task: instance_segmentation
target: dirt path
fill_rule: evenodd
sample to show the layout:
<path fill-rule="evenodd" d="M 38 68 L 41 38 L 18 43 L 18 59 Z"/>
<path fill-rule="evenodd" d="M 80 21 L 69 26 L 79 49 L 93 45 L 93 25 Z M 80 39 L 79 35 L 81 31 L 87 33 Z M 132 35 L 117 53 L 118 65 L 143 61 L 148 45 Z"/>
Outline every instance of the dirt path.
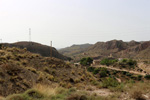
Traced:
<path fill-rule="evenodd" d="M 138 64 L 139 68 L 143 69 L 146 73 L 150 74 L 150 64 L 146 64 L 142 62 L 141 62 L 139 63 Z"/>
<path fill-rule="evenodd" d="M 103 89 L 105 88 L 100 89 L 94 86 L 89 85 L 87 86 L 86 87 L 85 91 L 91 94 L 96 94 L 98 96 L 108 96 L 114 94 L 108 89 Z"/>
<path fill-rule="evenodd" d="M 128 72 L 134 74 L 145 76 L 147 74 L 140 72 L 134 71 L 123 69 L 115 68 L 111 66 L 107 67 L 109 66 L 99 65 L 94 66 L 92 67 L 98 67 L 96 68 L 101 67 L 109 69 L 119 71 L 123 71 Z"/>
<path fill-rule="evenodd" d="M 98 89 L 91 91 L 86 91 L 92 93 L 92 94 L 96 94 L 98 96 L 107 96 L 112 95 L 112 91 L 111 93 L 109 89 Z"/>
<path fill-rule="evenodd" d="M 4 97 L 0 96 L 0 100 L 4 100 Z"/>

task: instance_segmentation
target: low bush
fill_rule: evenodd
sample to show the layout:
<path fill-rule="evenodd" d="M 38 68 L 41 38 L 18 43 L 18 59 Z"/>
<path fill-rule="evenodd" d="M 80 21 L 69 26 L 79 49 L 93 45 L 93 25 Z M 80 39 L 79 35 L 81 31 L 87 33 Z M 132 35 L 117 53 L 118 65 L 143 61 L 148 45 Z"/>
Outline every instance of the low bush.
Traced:
<path fill-rule="evenodd" d="M 100 63 L 100 64 L 110 66 L 108 65 L 112 65 L 119 60 L 115 59 L 111 59 L 105 58 L 107 59 L 103 59 Z"/>
<path fill-rule="evenodd" d="M 125 88 L 125 85 L 122 83 L 120 84 L 115 87 L 109 87 L 109 89 L 113 92 L 124 92 Z"/>
<path fill-rule="evenodd" d="M 119 64 L 121 67 L 122 68 L 129 68 L 129 69 L 133 68 L 134 69 L 136 65 L 137 67 L 137 61 L 130 59 L 124 59 L 120 61 Z"/>
<path fill-rule="evenodd" d="M 106 88 L 111 87 L 116 87 L 120 84 L 119 83 L 116 79 L 109 77 L 110 78 L 106 78 L 102 80 L 102 87 Z"/>
<path fill-rule="evenodd" d="M 91 83 L 94 85 L 99 85 L 99 82 L 95 80 L 94 79 Z"/>
<path fill-rule="evenodd" d="M 6 98 L 6 100 L 26 100 L 22 95 L 18 94 L 13 94 L 15 95 L 11 95 Z"/>
<path fill-rule="evenodd" d="M 150 75 L 145 75 L 144 78 L 148 79 L 149 81 L 150 79 Z"/>
<path fill-rule="evenodd" d="M 138 80 L 140 81 L 141 80 L 143 76 L 142 75 L 138 75 Z"/>
<path fill-rule="evenodd" d="M 90 72 L 93 72 L 95 68 L 93 67 L 89 67 L 86 69 Z"/>
<path fill-rule="evenodd" d="M 28 96 L 30 97 L 28 98 L 40 99 L 40 98 L 44 98 L 44 94 L 43 94 L 37 90 L 33 89 L 31 89 L 27 91 L 24 93 Z"/>
<path fill-rule="evenodd" d="M 128 72 L 127 71 L 126 76 L 132 76 L 132 74 Z"/>
<path fill-rule="evenodd" d="M 98 74 L 100 70 L 100 68 L 95 68 L 93 72 L 93 74 Z"/>
<path fill-rule="evenodd" d="M 92 64 L 93 63 L 93 59 L 89 57 L 85 58 L 83 58 L 80 60 L 80 64 L 84 66 L 87 66 L 88 64 L 88 66 Z"/>
<path fill-rule="evenodd" d="M 122 71 L 122 74 L 125 75 L 128 73 L 126 71 Z"/>
<path fill-rule="evenodd" d="M 108 72 L 106 68 L 101 68 L 99 73 L 100 75 L 100 77 L 106 77 L 107 76 L 107 72 Z"/>

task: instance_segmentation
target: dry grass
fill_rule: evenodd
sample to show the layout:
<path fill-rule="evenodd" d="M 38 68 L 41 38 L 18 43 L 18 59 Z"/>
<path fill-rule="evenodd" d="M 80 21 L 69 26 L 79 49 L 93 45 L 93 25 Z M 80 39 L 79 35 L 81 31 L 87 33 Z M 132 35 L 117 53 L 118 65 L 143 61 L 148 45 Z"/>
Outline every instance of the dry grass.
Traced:
<path fill-rule="evenodd" d="M 56 91 L 58 87 L 56 86 L 57 87 L 52 87 L 49 85 L 38 84 L 34 86 L 33 89 L 34 89 L 41 92 L 41 93 L 46 95 L 48 97 L 52 97 L 50 96 L 56 95 Z"/>
<path fill-rule="evenodd" d="M 130 94 L 131 96 L 131 98 L 133 98 L 137 100 L 146 100 L 143 96 L 143 95 L 142 91 L 136 90 L 132 91 L 132 94 Z"/>
<path fill-rule="evenodd" d="M 148 82 L 143 83 L 139 82 L 138 83 L 132 84 L 128 84 L 126 88 L 126 90 L 129 94 L 130 97 L 135 99 L 138 100 L 146 100 L 146 98 L 142 95 L 148 94 L 146 93 L 150 93 L 150 83 Z"/>
<path fill-rule="evenodd" d="M 0 96 L 0 100 L 4 100 L 4 97 Z"/>
<path fill-rule="evenodd" d="M 150 92 L 150 83 L 148 82 L 143 82 L 145 83 L 137 82 L 139 83 L 132 84 L 128 84 L 126 88 L 127 90 L 127 92 L 128 90 L 131 95 L 133 93 L 131 92 L 137 91 L 141 91 L 141 93 L 145 93 L 143 94 L 148 93 Z"/>

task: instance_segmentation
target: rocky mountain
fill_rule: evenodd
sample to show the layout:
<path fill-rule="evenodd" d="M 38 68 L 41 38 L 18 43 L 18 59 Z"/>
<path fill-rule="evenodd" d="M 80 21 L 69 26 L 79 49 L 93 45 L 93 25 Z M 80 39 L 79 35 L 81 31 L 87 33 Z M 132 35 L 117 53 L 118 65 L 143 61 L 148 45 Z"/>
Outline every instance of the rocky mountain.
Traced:
<path fill-rule="evenodd" d="M 120 54 L 121 57 L 126 57 L 139 58 L 141 59 L 142 58 L 146 59 L 149 58 L 150 54 L 149 52 L 150 50 L 150 41 L 144 41 L 146 42 L 142 42 L 137 45 L 133 46 L 132 45 L 129 49 L 128 47 L 127 49 L 120 52 L 117 54 Z"/>
<path fill-rule="evenodd" d="M 64 48 L 59 50 L 60 53 L 67 56 L 71 57 L 79 54 L 84 52 L 91 46 L 93 45 L 91 44 L 82 44 L 80 45 L 73 45 L 69 47 Z"/>
<path fill-rule="evenodd" d="M 118 53 L 129 49 L 135 46 L 137 46 L 141 44 L 142 43 L 134 41 L 126 42 L 125 42 L 121 40 L 110 40 L 112 41 L 102 42 L 98 42 L 94 45 L 89 48 L 87 52 L 87 53 L 100 55 L 103 56 L 109 56 L 111 54 L 116 57 L 118 57 L 121 55 L 118 55 Z"/>
<path fill-rule="evenodd" d="M 150 41 L 146 41 L 138 42 L 133 40 L 129 42 L 125 42 L 121 40 L 110 40 L 112 41 L 102 42 L 97 42 L 96 44 L 92 45 L 91 45 L 85 49 L 82 49 L 82 52 L 76 53 L 75 52 L 73 56 L 69 54 L 73 54 L 71 53 L 74 52 L 81 50 L 80 48 L 73 49 L 72 47 L 72 49 L 68 48 L 65 49 L 66 51 L 65 53 L 61 52 L 59 52 L 65 55 L 68 55 L 73 58 L 79 61 L 82 57 L 87 57 L 89 56 L 95 58 L 99 58 L 99 59 L 107 57 L 111 55 L 112 56 L 118 58 L 127 58 L 148 59 L 148 58 L 150 55 L 149 50 L 150 52 Z M 82 48 L 82 45 L 81 46 Z M 67 50 L 68 49 L 68 52 Z"/>
<path fill-rule="evenodd" d="M 9 47 L 17 47 L 22 49 L 25 48 L 29 51 L 33 53 L 37 53 L 45 57 L 49 57 L 51 54 L 51 47 L 47 46 L 48 45 L 43 45 L 39 43 L 31 42 L 17 42 L 15 43 L 3 43 L 4 46 Z M 62 55 L 63 54 L 60 54 L 53 46 L 52 51 L 52 57 L 53 57 L 65 60 L 70 60 L 70 58 Z"/>

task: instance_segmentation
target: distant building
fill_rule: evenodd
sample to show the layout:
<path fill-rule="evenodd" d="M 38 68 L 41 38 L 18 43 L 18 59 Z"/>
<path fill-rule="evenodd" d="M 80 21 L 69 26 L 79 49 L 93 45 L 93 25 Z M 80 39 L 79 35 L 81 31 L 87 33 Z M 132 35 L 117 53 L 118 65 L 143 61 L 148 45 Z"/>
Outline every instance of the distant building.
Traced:
<path fill-rule="evenodd" d="M 118 58 L 119 61 L 123 60 L 123 58 Z"/>
<path fill-rule="evenodd" d="M 109 57 L 108 55 L 109 58 L 113 58 L 113 55 L 111 53 Z"/>
<path fill-rule="evenodd" d="M 74 66 L 80 66 L 80 63 L 74 63 Z"/>
<path fill-rule="evenodd" d="M 99 65 L 101 60 L 93 60 L 93 65 Z"/>
<path fill-rule="evenodd" d="M 86 53 L 81 53 L 84 55 L 86 55 Z"/>
<path fill-rule="evenodd" d="M 113 60 L 116 59 L 112 54 L 110 54 L 107 59 Z"/>

